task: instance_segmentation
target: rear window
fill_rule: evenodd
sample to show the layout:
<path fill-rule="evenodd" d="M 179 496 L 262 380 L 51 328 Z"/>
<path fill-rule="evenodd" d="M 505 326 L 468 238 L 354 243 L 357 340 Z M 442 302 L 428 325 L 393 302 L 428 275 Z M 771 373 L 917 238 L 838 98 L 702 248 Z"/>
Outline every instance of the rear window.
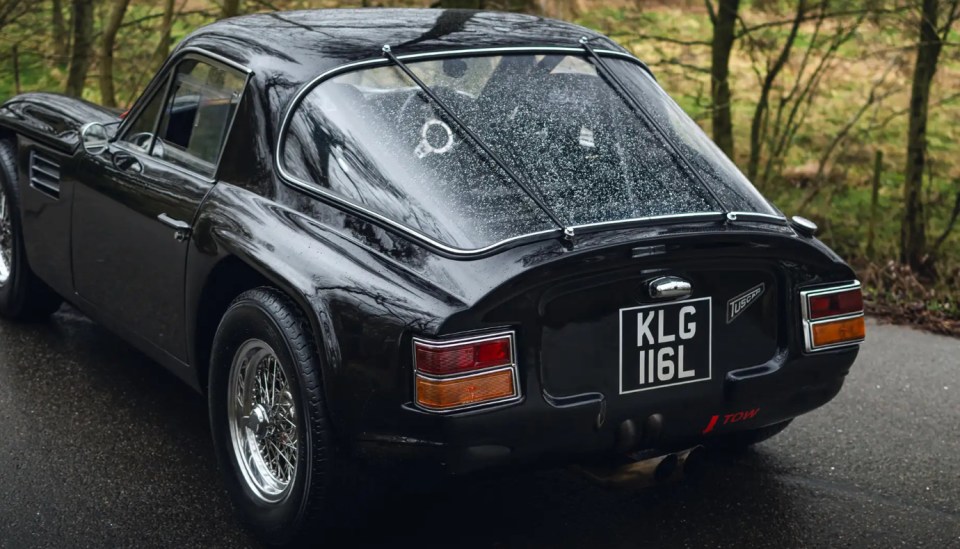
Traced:
<path fill-rule="evenodd" d="M 440 59 L 410 63 L 408 67 L 541 196 L 567 226 L 727 210 L 779 215 L 700 129 L 659 87 L 644 70 L 631 61 L 609 58 L 606 62 L 665 131 L 672 147 L 645 117 L 636 114 L 585 58 L 573 55 L 513 54 Z M 399 68 L 391 65 L 356 70 L 327 79 L 306 93 L 293 112 L 282 140 L 281 159 L 284 170 L 296 179 L 404 225 L 444 245 L 468 250 L 486 247 L 511 238 L 556 228 L 523 191 L 438 108 Z M 694 169 L 711 187 L 713 194 L 690 172 Z"/>

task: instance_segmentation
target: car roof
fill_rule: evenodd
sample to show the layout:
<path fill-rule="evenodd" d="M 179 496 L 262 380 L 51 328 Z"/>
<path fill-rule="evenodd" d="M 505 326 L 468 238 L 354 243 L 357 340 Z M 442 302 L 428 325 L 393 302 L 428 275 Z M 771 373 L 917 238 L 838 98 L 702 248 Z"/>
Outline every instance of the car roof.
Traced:
<path fill-rule="evenodd" d="M 578 25 L 541 17 L 512 13 L 466 10 L 368 8 L 364 9 L 333 9 L 262 13 L 222 20 L 198 29 L 183 40 L 178 48 L 200 48 L 240 64 L 252 70 L 262 84 L 270 82 L 284 86 L 299 85 L 325 71 L 350 62 L 380 57 L 382 45 L 389 44 L 397 55 L 457 49 L 503 47 L 544 46 L 579 47 L 578 40 L 587 35 L 595 48 L 625 51 L 609 39 Z"/>

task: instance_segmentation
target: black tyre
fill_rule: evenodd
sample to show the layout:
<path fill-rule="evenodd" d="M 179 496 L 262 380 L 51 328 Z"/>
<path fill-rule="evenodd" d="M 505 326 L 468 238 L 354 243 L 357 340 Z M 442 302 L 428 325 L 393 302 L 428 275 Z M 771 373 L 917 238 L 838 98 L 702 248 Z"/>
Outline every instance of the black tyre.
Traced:
<path fill-rule="evenodd" d="M 321 383 L 321 363 L 309 326 L 294 303 L 282 293 L 272 288 L 258 288 L 244 293 L 235 299 L 223 317 L 214 339 L 209 377 L 209 410 L 215 448 L 228 490 L 243 519 L 261 540 L 271 545 L 287 545 L 318 535 L 328 526 L 335 453 Z"/>
<path fill-rule="evenodd" d="M 42 320 L 58 309 L 62 302 L 61 298 L 33 274 L 27 262 L 21 229 L 20 208 L 20 198 L 16 166 L 16 145 L 10 140 L 0 140 L 0 316 L 8 319 L 26 321 Z"/>
<path fill-rule="evenodd" d="M 738 432 L 722 436 L 709 443 L 710 446 L 721 449 L 734 450 L 744 449 L 769 439 L 780 433 L 788 427 L 792 423 L 792 419 L 783 422 L 752 430 Z"/>

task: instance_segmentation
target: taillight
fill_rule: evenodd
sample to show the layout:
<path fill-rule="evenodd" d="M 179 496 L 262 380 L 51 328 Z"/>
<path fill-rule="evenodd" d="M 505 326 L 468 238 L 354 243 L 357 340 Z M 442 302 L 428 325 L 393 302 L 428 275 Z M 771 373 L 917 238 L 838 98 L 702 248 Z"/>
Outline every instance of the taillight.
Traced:
<path fill-rule="evenodd" d="M 830 349 L 859 343 L 865 339 L 865 329 L 862 292 L 859 281 L 839 286 L 801 292 L 802 310 L 805 335 L 805 347 L 808 352 Z"/>
<path fill-rule="evenodd" d="M 863 301 L 861 289 L 858 287 L 851 289 L 841 290 L 833 293 L 818 295 L 809 295 L 808 297 L 810 320 L 814 320 L 845 315 L 858 313 L 863 311 Z"/>
<path fill-rule="evenodd" d="M 448 412 L 489 404 L 505 402 L 519 398 L 519 392 L 513 332 L 443 341 L 433 341 L 415 338 L 413 342 L 413 352 L 415 375 L 415 392 L 417 405 L 427 410 Z"/>
<path fill-rule="evenodd" d="M 513 363 L 512 350 L 512 339 L 510 335 L 505 335 L 500 337 L 478 341 L 473 341 L 437 344 L 419 340 L 415 341 L 415 356 L 417 371 L 433 375 L 447 375 L 501 366 L 507 366 Z"/>

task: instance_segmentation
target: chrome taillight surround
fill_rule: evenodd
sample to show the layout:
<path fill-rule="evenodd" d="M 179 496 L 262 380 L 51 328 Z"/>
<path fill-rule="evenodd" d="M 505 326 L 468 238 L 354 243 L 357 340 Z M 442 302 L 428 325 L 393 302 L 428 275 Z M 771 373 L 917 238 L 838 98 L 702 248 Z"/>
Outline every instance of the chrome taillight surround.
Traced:
<path fill-rule="evenodd" d="M 853 339 L 834 344 L 818 346 L 814 344 L 813 332 L 814 326 L 821 324 L 864 317 L 863 308 L 856 312 L 844 313 L 811 320 L 811 309 L 810 300 L 815 297 L 827 296 L 861 289 L 861 282 L 855 281 L 841 285 L 810 290 L 804 290 L 800 292 L 801 300 L 802 321 L 804 337 L 804 351 L 810 353 L 824 351 L 859 345 L 865 338 Z"/>
<path fill-rule="evenodd" d="M 448 414 L 489 407 L 496 407 L 510 404 L 520 400 L 523 396 L 520 390 L 515 331 L 509 330 L 493 333 L 452 339 L 436 340 L 414 337 L 411 346 L 412 355 L 414 404 L 418 409 L 435 414 Z M 459 381 L 471 378 L 506 371 L 512 372 L 512 394 L 504 397 L 450 407 L 440 408 L 432 407 L 421 403 L 418 391 L 417 378 L 433 381 Z M 473 344 L 479 344 L 505 338 L 509 339 L 510 358 L 509 363 L 490 367 L 442 375 L 432 374 L 419 371 L 417 365 L 417 349 L 418 345 L 436 349 L 450 348 Z"/>

